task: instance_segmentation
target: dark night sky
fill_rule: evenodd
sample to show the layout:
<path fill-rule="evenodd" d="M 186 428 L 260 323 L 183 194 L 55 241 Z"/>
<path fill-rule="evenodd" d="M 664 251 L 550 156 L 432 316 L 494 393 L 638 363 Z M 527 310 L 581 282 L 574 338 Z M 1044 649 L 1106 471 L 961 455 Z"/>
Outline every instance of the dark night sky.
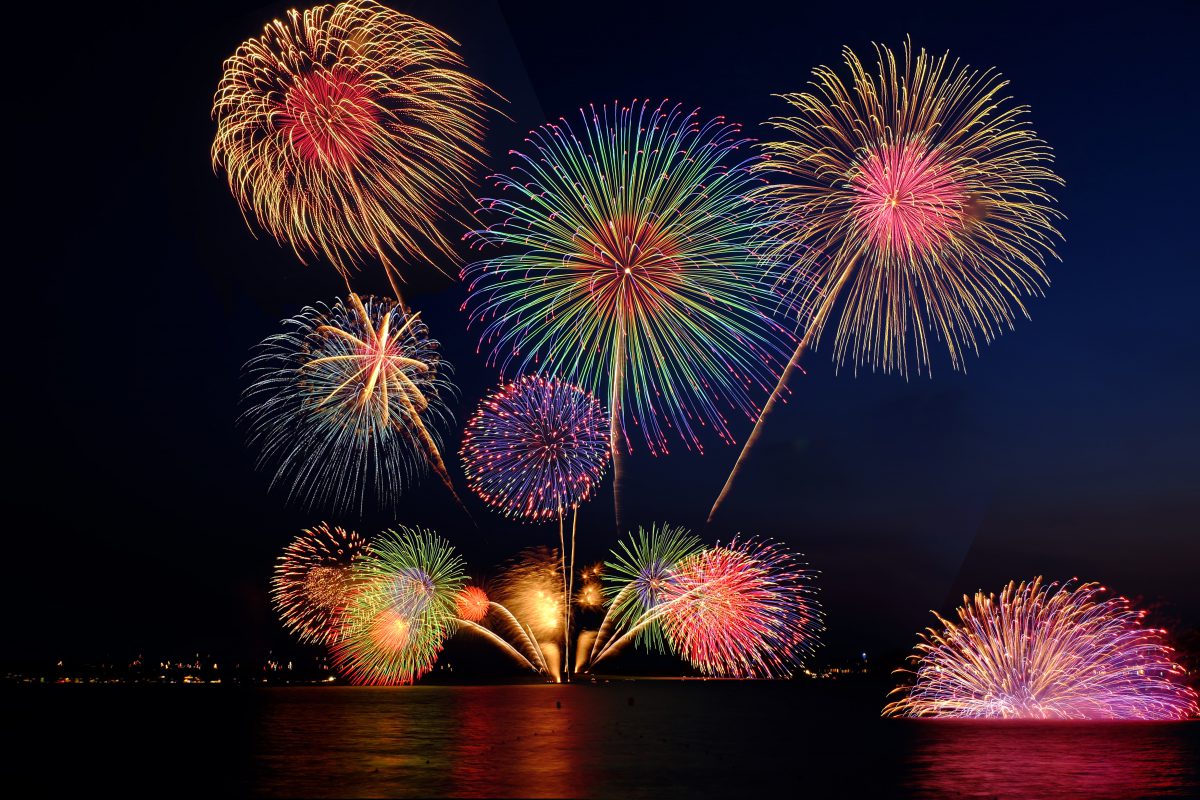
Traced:
<path fill-rule="evenodd" d="M 938 359 L 933 378 L 835 374 L 827 345 L 807 357 L 791 403 L 773 418 L 754 461 L 707 539 L 743 532 L 786 539 L 822 571 L 829 657 L 907 647 L 933 607 L 947 611 L 957 594 L 1036 575 L 1096 579 L 1129 596 L 1160 602 L 1192 628 L 1200 623 L 1197 373 L 1197 104 L 1194 35 L 1200 24 L 1196 3 L 1139 4 L 1118 12 L 1090 3 L 1082 14 L 1053 4 L 737 3 L 711 14 L 694 4 L 393 2 L 392 6 L 430 21 L 460 40 L 472 71 L 508 98 L 510 121 L 493 117 L 489 144 L 497 170 L 530 128 L 591 102 L 665 96 L 744 123 L 749 131 L 784 106 L 770 94 L 802 89 L 814 64 L 838 62 L 841 45 L 913 42 L 1004 73 L 1058 158 L 1065 239 L 1046 299 L 959 375 Z M 22 144 L 9 152 L 10 186 L 23 200 L 10 236 L 9 275 L 21 284 L 10 296 L 9 342 L 36 342 L 33 374 L 8 381 L 11 488 L 3 660 L 205 650 L 250 656 L 286 641 L 265 601 L 272 559 L 294 533 L 322 516 L 287 507 L 252 467 L 235 425 L 242 364 L 250 347 L 303 305 L 337 295 L 342 284 L 326 264 L 303 267 L 269 238 L 254 239 L 209 160 L 211 98 L 224 56 L 287 7 L 181 3 L 150 9 L 96 7 L 93 18 L 46 18 L 18 25 L 38 51 L 23 59 L 27 99 L 6 127 Z M 667 520 L 699 527 L 737 452 L 712 441 L 706 454 L 632 458 L 627 474 L 627 521 Z M 482 571 L 531 543 L 550 542 L 554 530 L 505 523 L 473 502 L 479 531 L 467 524 L 433 479 L 405 499 L 396 520 L 438 527 Z M 474 353 L 456 282 L 423 281 L 410 294 L 458 371 L 461 422 L 496 377 Z M 610 495 L 604 490 L 581 516 L 582 554 L 600 558 L 613 542 Z M 386 289 L 379 274 L 368 270 L 355 283 L 360 292 Z M 369 532 L 391 521 L 373 518 L 361 526 Z"/>

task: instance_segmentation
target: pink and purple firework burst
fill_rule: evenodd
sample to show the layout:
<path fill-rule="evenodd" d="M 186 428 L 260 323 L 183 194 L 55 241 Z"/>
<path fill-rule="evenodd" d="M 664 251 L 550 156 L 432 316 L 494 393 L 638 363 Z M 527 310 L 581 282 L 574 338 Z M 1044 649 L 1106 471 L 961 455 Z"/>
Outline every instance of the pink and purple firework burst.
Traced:
<path fill-rule="evenodd" d="M 599 401 L 589 393 L 563 381 L 527 375 L 502 386 L 486 398 L 467 424 L 462 449 L 462 458 L 469 487 L 489 505 L 510 516 L 533 520 L 554 518 L 579 505 L 593 494 L 603 477 L 609 458 L 609 421 Z"/>
<path fill-rule="evenodd" d="M 751 678 L 786 677 L 811 652 L 823 627 L 815 598 L 814 572 L 806 568 L 796 557 L 773 543 L 735 540 L 728 545 L 705 549 L 678 562 L 659 592 L 659 605 L 651 616 L 659 618 L 666 637 L 673 650 L 705 675 Z"/>
<path fill-rule="evenodd" d="M 1043 586 L 1039 577 L 1030 583 L 1009 583 L 998 596 L 978 592 L 957 610 L 958 624 L 938 616 L 941 629 L 930 628 L 922 635 L 912 659 L 916 664 L 915 684 L 894 690 L 904 696 L 884 708 L 887 716 L 980 718 L 1180 720 L 1198 715 L 1197 694 L 1183 683 L 1184 670 L 1175 662 L 1172 649 L 1163 643 L 1164 630 L 1142 626 L 1143 612 L 1134 610 L 1124 597 L 1100 599 L 1105 587 L 1092 583 Z"/>

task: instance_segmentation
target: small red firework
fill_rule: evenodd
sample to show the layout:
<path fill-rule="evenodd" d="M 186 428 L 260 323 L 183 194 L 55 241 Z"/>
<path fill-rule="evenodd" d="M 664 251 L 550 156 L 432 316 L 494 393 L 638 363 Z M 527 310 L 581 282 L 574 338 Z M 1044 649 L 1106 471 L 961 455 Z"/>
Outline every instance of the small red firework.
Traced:
<path fill-rule="evenodd" d="M 456 611 L 459 618 L 479 624 L 487 615 L 489 610 L 489 598 L 485 591 L 477 586 L 466 586 L 458 595 L 456 599 Z"/>

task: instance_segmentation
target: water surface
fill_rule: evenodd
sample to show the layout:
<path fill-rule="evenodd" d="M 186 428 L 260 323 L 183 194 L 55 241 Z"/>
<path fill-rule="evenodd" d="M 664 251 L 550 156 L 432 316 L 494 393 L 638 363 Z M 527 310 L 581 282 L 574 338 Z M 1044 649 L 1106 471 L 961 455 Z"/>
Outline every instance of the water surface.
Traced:
<path fill-rule="evenodd" d="M 593 685 L 242 688 L 207 686 L 76 686 L 10 687 L 6 693 L 26 754 L 13 763 L 48 792 L 93 792 L 109 786 L 129 794 L 292 797 L 663 797 L 792 795 L 801 797 L 1085 799 L 1200 797 L 1200 723 L 992 723 L 879 720 L 883 689 L 872 685 L 817 682 L 636 681 Z"/>

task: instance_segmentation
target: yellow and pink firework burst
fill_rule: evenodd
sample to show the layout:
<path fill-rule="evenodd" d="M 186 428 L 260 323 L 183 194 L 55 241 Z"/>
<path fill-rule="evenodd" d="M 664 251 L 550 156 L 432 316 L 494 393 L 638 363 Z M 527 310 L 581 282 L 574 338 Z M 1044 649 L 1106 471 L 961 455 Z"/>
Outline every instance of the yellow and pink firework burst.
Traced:
<path fill-rule="evenodd" d="M 1136 611 L 1124 597 L 1101 599 L 1104 588 L 1096 583 L 1043 585 L 1040 577 L 1030 582 L 1009 583 L 998 596 L 977 592 L 973 598 L 964 597 L 955 622 L 936 615 L 940 626 L 923 633 L 912 658 L 916 666 L 914 685 L 893 690 L 902 697 L 884 708 L 884 716 L 974 718 L 1179 720 L 1198 715 L 1197 694 L 1184 683 L 1185 672 L 1163 640 L 1166 631 L 1142 626 L 1144 612 Z"/>
<path fill-rule="evenodd" d="M 244 42 L 225 63 L 212 108 L 218 128 L 212 149 L 213 168 L 223 170 L 243 212 L 279 241 L 288 244 L 302 261 L 315 256 L 329 260 L 344 277 L 362 261 L 379 259 L 393 283 L 399 272 L 397 261 L 417 259 L 436 266 L 435 257 L 456 257 L 439 226 L 451 208 L 463 207 L 482 157 L 487 87 L 466 73 L 454 40 L 428 24 L 368 0 L 347 0 L 289 14 L 266 25 L 262 35 Z"/>
<path fill-rule="evenodd" d="M 828 323 L 835 326 L 833 353 L 836 364 L 869 365 L 884 372 L 931 371 L 931 351 L 936 341 L 946 348 L 952 368 L 965 369 L 965 359 L 1028 314 L 1026 302 L 1048 285 L 1047 260 L 1056 257 L 1058 211 L 1052 191 L 1064 182 L 1052 170 L 1053 153 L 1030 127 L 1027 107 L 1013 104 L 1004 93 L 1008 84 L 993 70 L 978 72 L 946 55 L 934 57 L 906 42 L 902 56 L 879 44 L 873 70 L 848 48 L 843 51 L 850 82 L 828 67 L 815 68 L 810 91 L 782 95 L 794 113 L 769 120 L 780 136 L 761 145 L 771 156 L 754 169 L 775 182 L 756 188 L 752 198 L 772 212 L 760 240 L 782 290 L 788 295 L 802 336 L 709 514 L 711 522 L 760 434 L 765 420 L 786 394 L 787 384 L 809 346 L 815 347 Z"/>
<path fill-rule="evenodd" d="M 964 368 L 964 358 L 1027 314 L 1024 298 L 1039 294 L 1048 281 L 1045 264 L 1060 237 L 1052 189 L 1063 182 L 1051 169 L 1052 153 L 1029 126 L 1027 107 L 1012 104 L 1004 94 L 1007 84 L 995 71 L 978 72 L 946 55 L 935 57 L 906 43 L 901 57 L 885 46 L 876 46 L 877 62 L 872 70 L 847 48 L 844 52 L 850 82 L 825 66 L 814 70 L 811 91 L 782 95 L 795 114 L 770 120 L 782 138 L 762 145 L 772 156 L 756 168 L 780 180 L 757 190 L 755 197 L 775 210 L 768 244 L 775 249 L 773 262 L 788 265 L 780 281 L 793 291 L 806 339 L 814 343 L 835 313 L 834 302 L 842 300 L 833 347 L 837 362 L 868 363 L 886 372 L 929 368 L 931 339 L 945 344 L 953 367 Z"/>
<path fill-rule="evenodd" d="M 354 592 L 354 567 L 365 551 L 366 541 L 356 532 L 322 523 L 312 528 L 306 529 L 287 546 L 277 562 L 271 584 L 271 592 L 273 603 L 285 626 L 304 642 L 326 645 L 336 640 L 340 634 L 343 613 Z"/>

